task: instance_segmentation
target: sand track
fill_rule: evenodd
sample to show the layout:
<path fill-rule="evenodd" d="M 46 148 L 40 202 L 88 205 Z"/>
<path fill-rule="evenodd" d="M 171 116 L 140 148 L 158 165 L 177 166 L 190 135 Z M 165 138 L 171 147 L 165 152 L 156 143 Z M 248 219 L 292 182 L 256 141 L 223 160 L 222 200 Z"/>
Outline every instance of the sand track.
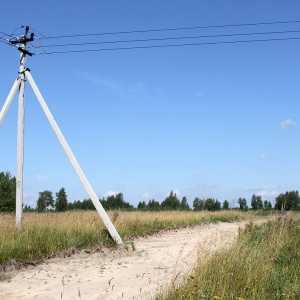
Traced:
<path fill-rule="evenodd" d="M 114 250 L 106 249 L 97 253 L 90 254 L 83 252 L 68 258 L 54 258 L 38 266 L 15 272 L 10 282 L 0 282 L 0 299 L 41 299 L 45 300 L 64 299 L 83 299 L 87 300 L 100 299 L 114 300 L 121 299 L 152 299 L 158 291 L 162 291 L 179 282 L 188 274 L 195 265 L 198 254 L 206 259 L 217 250 L 230 245 L 235 242 L 239 228 L 246 223 L 219 223 L 167 231 L 157 235 L 134 240 L 135 250 L 127 250 L 122 247 Z"/>

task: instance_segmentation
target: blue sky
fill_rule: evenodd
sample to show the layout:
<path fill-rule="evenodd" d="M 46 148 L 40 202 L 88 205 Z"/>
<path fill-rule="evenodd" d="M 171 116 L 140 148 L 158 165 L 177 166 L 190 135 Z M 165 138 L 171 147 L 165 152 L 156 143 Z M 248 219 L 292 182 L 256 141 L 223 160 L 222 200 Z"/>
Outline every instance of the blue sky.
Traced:
<path fill-rule="evenodd" d="M 172 189 L 181 198 L 186 196 L 191 206 L 195 197 L 205 198 L 210 197 L 236 205 L 239 197 L 246 197 L 249 205 L 252 194 L 260 195 L 273 203 L 279 193 L 299 189 L 299 133 L 300 65 L 299 54 L 300 40 L 158 48 L 27 56 L 27 66 L 78 161 L 99 198 L 122 191 L 125 200 L 134 205 L 152 199 L 161 202 Z M 0 31 L 10 34 L 21 25 L 29 25 L 38 37 L 155 29 L 300 20 L 299 15 L 300 5 L 299 1 L 123 1 L 44 1 L 16 1 L 2 3 Z M 47 189 L 55 193 L 64 186 L 69 201 L 82 200 L 88 197 L 49 124 L 28 83 L 25 89 L 25 136 L 24 203 L 35 206 L 39 193 Z M 300 23 L 248 27 L 216 28 L 188 31 L 163 32 L 70 39 L 35 40 L 34 45 L 75 43 L 131 39 L 163 38 L 181 36 L 300 30 Z M 16 97 L 0 130 L 0 170 L 16 174 L 17 101 Z M 0 42 L 0 109 L 18 73 L 19 65 L 19 52 L 14 48 Z M 105 45 L 65 48 L 44 48 L 53 51 L 96 49 L 123 45 Z M 300 37 L 299 32 L 282 35 L 270 34 L 267 38 Z M 198 41 L 224 41 L 230 38 L 212 38 Z M 33 52 L 42 52 L 42 49 L 29 48 Z M 230 40 L 248 39 L 243 37 L 234 37 Z M 23 34 L 23 29 L 18 29 L 16 33 Z M 263 38 L 255 35 L 252 39 Z M 171 41 L 166 44 L 183 42 Z"/>

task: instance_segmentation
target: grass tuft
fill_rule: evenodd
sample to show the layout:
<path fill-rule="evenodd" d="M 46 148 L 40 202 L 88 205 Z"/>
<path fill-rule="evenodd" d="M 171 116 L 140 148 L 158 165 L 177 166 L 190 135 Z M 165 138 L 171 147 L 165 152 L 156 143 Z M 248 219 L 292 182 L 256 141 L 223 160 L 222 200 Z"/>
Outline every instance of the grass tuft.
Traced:
<path fill-rule="evenodd" d="M 262 300 L 269 299 L 300 299 L 300 280 L 299 276 L 300 272 L 300 222 L 299 217 L 284 215 L 274 220 L 261 225 L 256 225 L 249 223 L 244 230 L 240 231 L 239 237 L 237 243 L 229 249 L 220 251 L 216 254 L 207 262 L 201 262 L 200 258 L 195 271 L 182 285 L 175 290 L 169 292 L 163 299 L 173 300 L 174 299 L 201 299 L 205 300 L 216 299 L 228 300 L 237 299 L 241 300 L 252 299 L 258 299 Z M 157 297 L 159 300 L 163 297 Z"/>

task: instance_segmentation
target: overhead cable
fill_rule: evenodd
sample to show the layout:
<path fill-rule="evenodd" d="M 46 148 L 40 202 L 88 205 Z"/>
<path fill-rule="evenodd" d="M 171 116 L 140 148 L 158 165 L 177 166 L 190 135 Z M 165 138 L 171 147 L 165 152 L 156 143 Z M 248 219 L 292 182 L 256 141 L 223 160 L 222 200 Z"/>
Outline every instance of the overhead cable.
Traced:
<path fill-rule="evenodd" d="M 55 36 L 43 37 L 46 39 L 73 38 L 80 37 L 98 36 L 105 35 L 129 34 L 138 33 L 162 32 L 165 31 L 193 30 L 196 29 L 224 28 L 229 27 L 257 26 L 263 25 L 266 25 L 287 24 L 300 23 L 300 20 L 294 20 L 292 21 L 280 21 L 268 22 L 246 23 L 235 24 L 219 25 L 198 26 L 188 27 L 167 28 L 157 29 L 138 30 L 124 31 L 109 32 L 99 33 L 91 33 L 83 34 L 65 35 Z"/>
<path fill-rule="evenodd" d="M 106 41 L 92 42 L 76 43 L 56 44 L 44 45 L 36 46 L 32 45 L 32 47 L 37 48 L 55 47 L 59 47 L 80 46 L 88 45 L 105 44 L 127 43 L 142 42 L 162 41 L 175 40 L 189 39 L 208 38 L 226 37 L 245 36 L 262 35 L 279 34 L 296 33 L 300 33 L 300 30 L 290 30 L 286 31 L 275 31 L 263 32 L 241 33 L 226 34 L 208 35 L 187 36 L 175 37 L 158 38 L 140 39 L 126 40 Z"/>
<path fill-rule="evenodd" d="M 300 40 L 300 37 L 291 37 L 289 38 L 277 38 L 265 39 L 247 40 L 225 41 L 213 42 L 191 43 L 176 44 L 160 45 L 137 46 L 127 47 L 110 48 L 90 49 L 75 50 L 57 51 L 36 53 L 32 53 L 35 55 L 52 54 L 61 54 L 74 53 L 93 52 L 108 51 L 127 50 L 140 49 L 161 48 L 175 47 L 192 46 L 198 46 L 211 45 L 226 44 L 247 43 L 265 42 L 278 41 L 299 40 Z"/>

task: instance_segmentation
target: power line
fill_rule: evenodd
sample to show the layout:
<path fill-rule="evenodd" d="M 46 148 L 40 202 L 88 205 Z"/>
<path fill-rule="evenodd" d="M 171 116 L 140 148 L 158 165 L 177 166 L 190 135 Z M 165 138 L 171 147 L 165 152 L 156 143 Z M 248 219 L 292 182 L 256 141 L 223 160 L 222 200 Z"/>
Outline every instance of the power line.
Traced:
<path fill-rule="evenodd" d="M 2 37 L 0 37 L 0 42 L 7 44 L 10 44 L 4 40 L 3 42 Z"/>
<path fill-rule="evenodd" d="M 128 43 L 139 42 L 161 41 L 176 40 L 188 39 L 209 38 L 226 37 L 245 36 L 262 35 L 279 34 L 296 33 L 300 33 L 300 30 L 290 30 L 286 31 L 275 31 L 263 32 L 241 33 L 228 34 L 206 35 L 189 36 L 175 37 L 158 38 L 140 39 L 127 40 L 105 41 L 94 42 L 76 43 L 56 44 L 48 45 L 44 45 L 36 46 L 32 45 L 32 47 L 36 48 L 57 47 L 79 46 L 89 45 L 104 44 Z"/>
<path fill-rule="evenodd" d="M 31 53 L 36 55 L 47 54 L 76 53 L 87 52 L 110 51 L 139 49 L 162 48 L 172 47 L 195 46 L 227 44 L 245 43 L 264 42 L 279 41 L 298 40 L 298 37 L 276 38 L 257 39 L 243 40 L 223 41 L 202 42 L 194 43 L 167 44 L 141 45 L 129 46 L 111 48 L 89 49 L 68 50 L 62 51 L 45 51 L 44 48 L 55 47 L 84 46 L 90 45 L 105 44 L 130 43 L 149 42 L 162 42 L 174 40 L 209 38 L 223 38 L 230 37 L 262 35 L 270 35 L 294 33 L 300 33 L 300 30 L 287 30 L 283 31 L 276 31 L 256 32 L 223 34 L 207 35 L 178 36 L 159 38 L 130 39 L 93 42 L 73 43 L 67 43 L 35 46 L 31 43 L 28 43 L 34 48 L 41 48 L 44 53 Z M 300 20 L 296 20 L 292 21 L 286 21 L 266 22 L 218 25 L 170 28 L 141 30 L 125 31 L 100 33 L 86 34 L 70 35 L 51 37 L 48 38 L 35 29 L 31 29 L 43 36 L 43 38 L 33 38 L 39 41 L 40 44 L 42 39 L 57 38 L 68 38 L 110 35 L 123 34 L 152 32 L 173 31 L 200 29 L 219 28 L 234 27 L 251 26 L 285 24 L 289 24 L 300 23 Z M 26 26 L 22 26 L 15 29 L 11 35 L 0 31 L 1 36 L 0 39 L 1 42 L 15 47 L 8 39 L 4 38 L 4 36 L 13 37 L 12 42 L 15 38 L 13 33 L 20 28 L 24 28 Z"/>
<path fill-rule="evenodd" d="M 4 32 L 0 31 L 0 35 L 1 33 L 2 35 L 1 39 L 4 35 L 11 38 L 12 37 L 15 35 L 18 35 L 14 33 L 16 32 L 14 31 L 18 31 L 16 30 L 26 27 L 22 25 L 22 26 L 15 28 L 11 34 L 8 34 Z"/>
<path fill-rule="evenodd" d="M 175 47 L 192 46 L 198 46 L 211 45 L 226 44 L 247 43 L 263 42 L 280 41 L 296 40 L 300 40 L 300 37 L 291 37 L 289 38 L 279 38 L 265 39 L 247 40 L 225 41 L 213 42 L 191 43 L 176 44 L 162 45 L 137 46 L 129 47 L 108 48 L 92 49 L 75 50 L 57 51 L 48 52 L 40 53 L 33 53 L 34 55 L 53 54 L 61 54 L 74 53 L 93 52 L 108 51 L 127 50 L 140 49 L 161 48 Z"/>
<path fill-rule="evenodd" d="M 0 42 L 1 42 L 10 46 L 14 46 L 16 45 L 11 45 L 7 40 L 3 38 L 3 36 L 0 37 Z"/>
<path fill-rule="evenodd" d="M 195 26 L 191 27 L 184 27 L 170 28 L 152 29 L 142 30 L 120 31 L 114 32 L 94 33 L 80 34 L 70 35 L 66 35 L 54 36 L 44 37 L 47 39 L 71 38 L 78 37 L 87 37 L 92 36 L 111 35 L 124 34 L 143 33 L 157 32 L 170 31 L 188 30 L 201 29 L 220 28 L 233 27 L 254 26 L 266 25 L 287 24 L 300 23 L 300 20 L 294 20 L 292 21 L 280 21 L 268 22 L 246 23 L 235 24 L 219 25 Z"/>

